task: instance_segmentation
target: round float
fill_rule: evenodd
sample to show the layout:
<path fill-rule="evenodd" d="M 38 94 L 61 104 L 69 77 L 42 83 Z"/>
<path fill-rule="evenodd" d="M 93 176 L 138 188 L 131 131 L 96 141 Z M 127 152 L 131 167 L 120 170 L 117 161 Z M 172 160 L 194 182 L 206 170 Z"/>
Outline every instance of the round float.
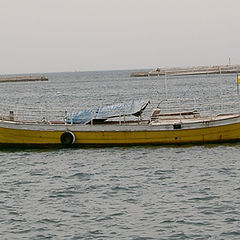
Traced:
<path fill-rule="evenodd" d="M 61 141 L 62 145 L 66 146 L 70 146 L 70 145 L 74 144 L 75 140 L 75 136 L 71 131 L 68 131 L 64 132 L 61 136 Z"/>

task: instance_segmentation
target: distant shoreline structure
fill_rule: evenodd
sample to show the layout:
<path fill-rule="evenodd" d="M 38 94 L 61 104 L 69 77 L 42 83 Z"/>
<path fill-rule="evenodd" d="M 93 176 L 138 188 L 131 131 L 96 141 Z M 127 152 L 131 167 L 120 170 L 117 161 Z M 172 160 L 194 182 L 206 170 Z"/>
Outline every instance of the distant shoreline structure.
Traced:
<path fill-rule="evenodd" d="M 48 78 L 42 75 L 38 76 L 22 76 L 6 77 L 0 77 L 0 83 L 9 82 L 22 82 L 37 81 L 48 81 Z"/>
<path fill-rule="evenodd" d="M 201 66 L 185 67 L 165 68 L 158 68 L 154 70 L 147 72 L 132 72 L 129 77 L 145 77 L 166 75 L 178 76 L 193 75 L 212 74 L 216 74 L 225 73 L 223 74 L 230 73 L 240 73 L 240 65 L 218 65 L 214 66 Z"/>

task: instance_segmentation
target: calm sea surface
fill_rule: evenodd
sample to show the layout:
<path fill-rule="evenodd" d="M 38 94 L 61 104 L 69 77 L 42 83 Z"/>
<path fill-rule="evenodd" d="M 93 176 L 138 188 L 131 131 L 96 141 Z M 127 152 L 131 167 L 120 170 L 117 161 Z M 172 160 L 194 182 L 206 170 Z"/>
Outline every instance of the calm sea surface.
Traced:
<path fill-rule="evenodd" d="M 240 143 L 218 144 L 174 146 L 147 146 L 61 149 L 0 149 L 0 239 L 130 239 L 134 240 L 157 239 L 240 239 Z M 58 107 L 74 107 L 82 109 L 96 105 L 135 99 L 164 99 L 164 78 L 129 78 L 130 71 L 108 71 L 104 72 L 47 73 L 48 82 L 4 83 L 0 84 L 0 93 L 1 103 L 24 106 L 53 108 Z M 168 97 L 215 97 L 217 102 L 220 94 L 236 94 L 236 75 L 222 76 L 221 85 L 218 76 L 174 78 L 168 79 Z"/>

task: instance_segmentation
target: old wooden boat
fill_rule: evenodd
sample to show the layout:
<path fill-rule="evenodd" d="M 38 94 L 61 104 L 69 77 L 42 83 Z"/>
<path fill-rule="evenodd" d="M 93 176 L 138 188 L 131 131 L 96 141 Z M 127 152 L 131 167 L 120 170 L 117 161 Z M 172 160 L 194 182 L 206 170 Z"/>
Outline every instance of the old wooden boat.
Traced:
<path fill-rule="evenodd" d="M 104 145 L 108 146 L 119 145 L 159 144 L 184 144 L 240 141 L 240 116 L 239 112 L 220 113 L 213 115 L 201 115 L 194 101 L 194 107 L 184 109 L 176 112 L 176 108 L 170 111 L 169 107 L 170 101 L 162 101 L 168 106 L 167 110 L 160 104 L 151 111 L 149 117 L 143 118 L 143 112 L 151 105 L 149 102 L 135 101 L 118 105 L 107 105 L 100 108 L 94 108 L 82 111 L 63 111 L 60 118 L 51 119 L 41 110 L 39 115 L 39 119 L 27 119 L 26 108 L 21 112 L 19 107 L 16 111 L 11 110 L 10 112 L 1 115 L 0 124 L 0 144 L 11 146 L 51 146 L 55 145 L 64 146 Z M 218 108 L 222 111 L 222 105 Z M 213 109 L 217 109 L 216 104 Z M 178 106 L 182 106 L 181 102 Z M 231 108 L 227 107 L 228 111 Z"/>

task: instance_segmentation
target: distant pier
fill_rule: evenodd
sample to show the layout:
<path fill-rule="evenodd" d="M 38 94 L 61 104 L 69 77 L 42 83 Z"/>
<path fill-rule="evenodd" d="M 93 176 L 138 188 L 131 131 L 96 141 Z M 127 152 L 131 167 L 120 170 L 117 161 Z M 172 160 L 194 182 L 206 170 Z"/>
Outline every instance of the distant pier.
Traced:
<path fill-rule="evenodd" d="M 1 77 L 0 75 L 0 83 L 7 82 L 21 82 L 36 81 L 48 81 L 48 78 L 44 76 L 40 75 L 42 76 L 21 76 L 5 77 Z"/>
<path fill-rule="evenodd" d="M 212 74 L 217 74 L 224 73 L 222 74 L 231 73 L 240 73 L 240 65 L 219 65 L 215 66 L 199 66 L 180 68 L 158 68 L 149 72 L 133 72 L 129 75 L 132 77 L 148 77 L 152 76 L 169 75 L 178 76 L 193 75 Z"/>

